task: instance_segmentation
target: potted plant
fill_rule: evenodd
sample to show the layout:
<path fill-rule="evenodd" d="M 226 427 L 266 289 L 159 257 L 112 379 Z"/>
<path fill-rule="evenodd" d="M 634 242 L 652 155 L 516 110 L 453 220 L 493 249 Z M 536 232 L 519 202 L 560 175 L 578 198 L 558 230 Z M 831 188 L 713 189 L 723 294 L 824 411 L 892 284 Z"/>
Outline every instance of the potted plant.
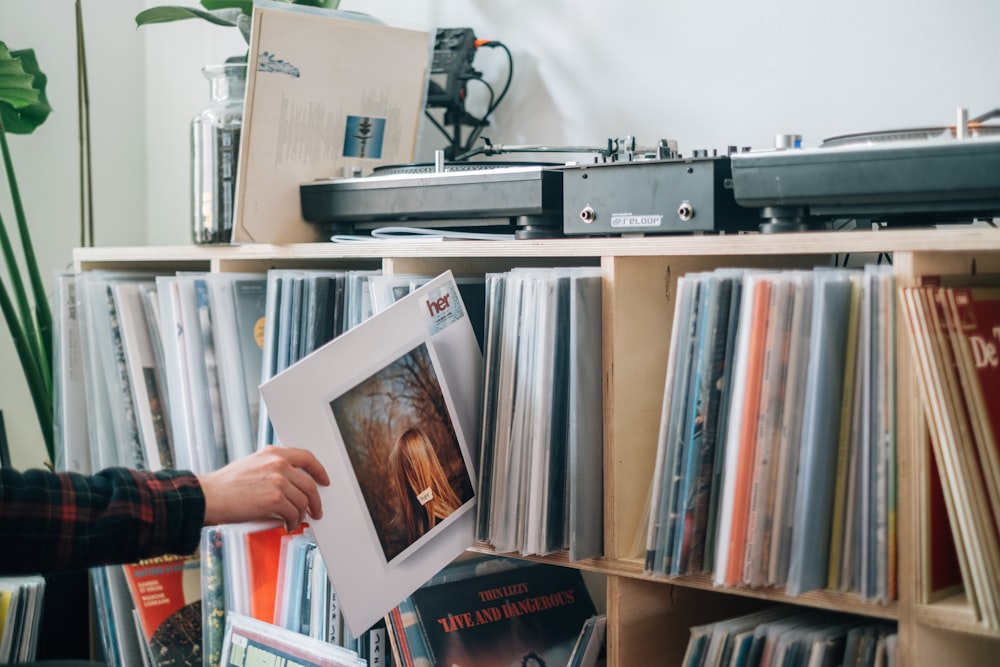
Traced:
<path fill-rule="evenodd" d="M 0 277 L 0 309 L 14 344 L 30 392 L 50 463 L 54 463 L 52 344 L 52 315 L 38 267 L 7 141 L 7 133 L 30 134 L 46 120 L 51 110 L 45 94 L 46 77 L 40 70 L 33 50 L 10 51 L 4 42 L 0 41 L 0 143 L 6 186 L 9 190 L 20 247 L 21 261 L 17 256 L 7 220 L 0 214 L 0 244 L 5 272 Z"/>
<path fill-rule="evenodd" d="M 0 246 L 5 271 L 0 276 L 0 309 L 12 339 L 27 383 L 41 431 L 50 468 L 55 466 L 54 395 L 52 360 L 52 315 L 38 266 L 7 140 L 7 134 L 30 134 L 47 119 L 51 111 L 46 95 L 47 76 L 39 68 L 34 50 L 11 50 L 0 40 L 0 152 L 3 160 L 4 182 L 10 194 L 22 261 L 18 261 L 7 218 L 0 216 Z M 39 659 L 85 658 L 89 653 L 89 628 L 86 615 L 78 612 L 87 604 L 90 585 L 86 570 L 47 574 L 37 643 Z"/>

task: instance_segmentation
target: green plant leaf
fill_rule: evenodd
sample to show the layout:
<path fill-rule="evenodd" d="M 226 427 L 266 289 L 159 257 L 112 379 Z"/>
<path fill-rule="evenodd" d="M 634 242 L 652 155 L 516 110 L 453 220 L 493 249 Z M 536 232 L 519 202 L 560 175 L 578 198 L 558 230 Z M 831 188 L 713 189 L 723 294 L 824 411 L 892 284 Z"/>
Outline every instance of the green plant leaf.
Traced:
<path fill-rule="evenodd" d="M 144 10 L 138 13 L 135 18 L 137 26 L 159 23 L 171 22 L 181 20 L 199 18 L 217 25 L 232 27 L 237 25 L 237 17 L 243 13 L 238 9 L 222 9 L 210 11 L 193 7 L 173 6 L 161 6 Z"/>
<path fill-rule="evenodd" d="M 49 362 L 51 351 L 51 315 L 44 286 L 38 268 L 6 138 L 7 132 L 29 133 L 44 122 L 51 111 L 45 93 L 47 77 L 40 71 L 33 50 L 8 51 L 7 45 L 0 41 L 0 156 L 17 223 L 25 269 L 22 275 L 6 224 L 0 216 L 0 250 L 10 283 L 0 279 L 0 308 L 19 357 L 29 388 L 50 459 L 54 461 L 54 447 L 52 423 L 52 377 Z M 25 288 L 26 281 L 30 285 L 34 299 L 34 308 Z"/>
<path fill-rule="evenodd" d="M 39 92 L 32 87 L 33 77 L 24 70 L 21 60 L 14 58 L 4 43 L 0 41 L 0 100 L 5 102 L 16 108 L 22 108 L 39 100 Z"/>
<path fill-rule="evenodd" d="M 228 8 L 235 8 L 240 10 L 242 14 L 249 16 L 252 14 L 253 0 L 201 0 L 201 5 L 209 10 L 216 10 Z"/>
<path fill-rule="evenodd" d="M 18 134 L 29 134 L 46 120 L 52 109 L 45 95 L 45 87 L 48 79 L 40 70 L 33 50 L 9 51 L 4 43 L 0 41 L 0 119 L 6 131 Z"/>
<path fill-rule="evenodd" d="M 40 350 L 34 348 L 19 319 L 5 285 L 0 280 L 0 309 L 6 322 L 25 377 L 34 406 L 48 456 L 50 461 L 55 462 L 53 420 L 53 399 L 50 370 L 39 365 Z"/>

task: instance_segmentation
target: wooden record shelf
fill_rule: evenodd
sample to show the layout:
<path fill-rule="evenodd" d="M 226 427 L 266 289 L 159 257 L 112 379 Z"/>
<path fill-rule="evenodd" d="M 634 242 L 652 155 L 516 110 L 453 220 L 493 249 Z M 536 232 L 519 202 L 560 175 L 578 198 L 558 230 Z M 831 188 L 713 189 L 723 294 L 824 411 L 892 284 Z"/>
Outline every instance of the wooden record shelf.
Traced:
<path fill-rule="evenodd" d="M 898 521 L 898 601 L 885 606 L 861 601 L 852 596 L 824 591 L 793 597 L 768 589 L 715 588 L 705 576 L 666 578 L 648 576 L 631 551 L 644 511 L 655 455 L 674 287 L 680 274 L 729 266 L 799 268 L 831 263 L 848 255 L 889 253 L 899 286 L 912 285 L 923 275 L 1000 271 L 1000 231 L 982 224 L 866 231 L 490 241 L 430 241 L 335 244 L 80 248 L 74 254 L 76 269 L 249 271 L 293 267 L 358 268 L 380 267 L 388 273 L 435 273 L 449 268 L 457 275 L 500 271 L 519 266 L 599 265 L 603 276 L 604 335 L 605 557 L 572 563 L 562 554 L 538 560 L 597 573 L 606 585 L 609 666 L 680 665 L 692 625 L 730 617 L 763 604 L 777 603 L 833 610 L 898 621 L 900 665 L 995 664 L 1000 651 L 1000 632 L 976 624 L 962 596 L 927 605 L 919 604 L 918 572 L 923 571 L 918 538 L 924 517 L 917 511 L 926 492 L 920 480 L 927 442 L 916 376 L 909 359 L 905 327 L 897 327 Z"/>

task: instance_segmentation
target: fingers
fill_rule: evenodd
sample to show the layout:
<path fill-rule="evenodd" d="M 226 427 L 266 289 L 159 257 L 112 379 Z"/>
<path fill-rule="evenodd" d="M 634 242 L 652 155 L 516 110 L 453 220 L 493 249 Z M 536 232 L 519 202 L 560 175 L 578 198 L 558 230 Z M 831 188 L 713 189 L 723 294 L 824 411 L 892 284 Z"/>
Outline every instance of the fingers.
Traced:
<path fill-rule="evenodd" d="M 312 453 L 303 449 L 280 447 L 270 447 L 269 452 L 282 458 L 293 467 L 287 474 L 287 478 L 295 488 L 288 493 L 294 492 L 294 496 L 290 498 L 297 508 L 302 519 L 307 514 L 315 519 L 322 518 L 322 505 L 317 484 L 325 486 L 329 484 L 329 478 L 325 470 Z"/>
<path fill-rule="evenodd" d="M 305 514 L 296 504 L 286 497 L 279 503 L 279 510 L 273 513 L 274 518 L 281 520 L 284 524 L 286 531 L 291 532 L 297 529 L 305 519 Z"/>
<path fill-rule="evenodd" d="M 318 484 L 322 486 L 328 486 L 330 481 L 327 473 L 313 453 L 307 450 L 293 447 L 286 447 L 268 446 L 268 450 L 280 456 L 293 466 L 303 469 Z"/>
<path fill-rule="evenodd" d="M 288 530 L 294 530 L 309 516 L 318 519 L 322 517 L 322 504 L 317 484 L 329 485 L 329 478 L 323 467 L 312 453 L 301 449 L 269 446 L 243 459 L 233 462 L 219 470 L 199 476 L 204 493 L 206 506 L 204 520 L 206 525 L 259 520 L 270 518 L 282 518 Z"/>
<path fill-rule="evenodd" d="M 314 519 L 318 519 L 322 517 L 322 505 L 317 485 L 313 477 L 300 468 L 295 468 L 292 472 L 290 479 L 295 486 L 301 498 L 296 498 L 296 505 L 301 511 L 303 515 L 307 513 Z"/>
<path fill-rule="evenodd" d="M 321 518 L 322 514 L 321 503 L 317 487 L 311 476 L 301 469 L 297 468 L 292 468 L 287 478 L 285 487 L 282 491 L 285 499 L 292 506 L 288 509 L 290 513 L 286 518 L 287 523 L 296 525 L 305 519 L 307 515 L 317 519 Z"/>

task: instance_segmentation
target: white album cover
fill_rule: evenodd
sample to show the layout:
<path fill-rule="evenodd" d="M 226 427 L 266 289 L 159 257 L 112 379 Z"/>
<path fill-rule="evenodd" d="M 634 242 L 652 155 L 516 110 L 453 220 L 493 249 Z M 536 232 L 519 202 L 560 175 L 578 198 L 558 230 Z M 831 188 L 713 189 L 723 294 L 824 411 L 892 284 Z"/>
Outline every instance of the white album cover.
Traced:
<path fill-rule="evenodd" d="M 376 165 L 413 162 L 423 110 L 432 43 L 429 32 L 385 25 L 364 14 L 269 2 L 254 4 L 235 196 L 232 242 L 239 243 L 293 243 L 319 240 L 320 229 L 302 219 L 298 186 L 317 179 L 337 177 L 356 170 L 367 176 Z"/>
<path fill-rule="evenodd" d="M 279 442 L 313 451 L 331 476 L 331 486 L 321 488 L 323 519 L 310 521 L 352 635 L 357 636 L 474 543 L 477 443 L 482 385 L 482 354 L 453 276 L 448 271 L 322 347 L 260 386 Z"/>

